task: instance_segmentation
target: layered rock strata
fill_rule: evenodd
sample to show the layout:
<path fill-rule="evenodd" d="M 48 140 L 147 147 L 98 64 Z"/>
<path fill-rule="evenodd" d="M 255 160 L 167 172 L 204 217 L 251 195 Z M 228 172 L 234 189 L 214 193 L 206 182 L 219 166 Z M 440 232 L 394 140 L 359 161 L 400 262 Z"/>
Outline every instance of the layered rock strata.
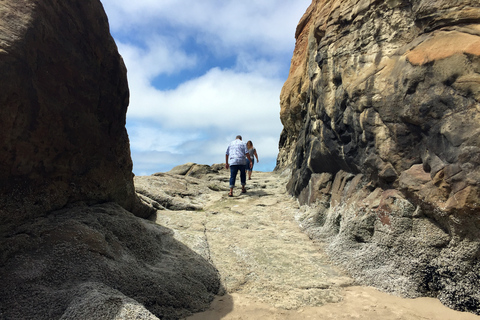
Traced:
<path fill-rule="evenodd" d="M 427 295 L 438 296 L 442 302 L 454 308 L 480 313 L 480 296 L 477 289 L 480 284 L 480 165 L 480 5 L 474 0 L 444 1 L 406 0 L 374 1 L 330 1 L 314 0 L 302 18 L 296 30 L 296 44 L 289 76 L 281 92 L 281 120 L 284 126 L 280 139 L 277 170 L 292 168 L 292 176 L 287 188 L 305 204 L 315 204 L 316 212 L 304 218 L 303 223 L 313 237 L 328 237 L 332 242 L 330 249 L 333 256 L 366 283 L 408 296 Z"/>

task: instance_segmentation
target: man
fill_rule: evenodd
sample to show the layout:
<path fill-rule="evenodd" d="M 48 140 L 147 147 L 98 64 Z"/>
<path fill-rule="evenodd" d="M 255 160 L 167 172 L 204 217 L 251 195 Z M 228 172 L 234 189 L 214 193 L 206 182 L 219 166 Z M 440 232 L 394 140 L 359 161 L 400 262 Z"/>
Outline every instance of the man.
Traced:
<path fill-rule="evenodd" d="M 230 191 L 228 195 L 229 197 L 233 197 L 233 189 L 235 185 L 235 182 L 238 171 L 240 171 L 240 177 L 242 188 L 242 193 L 246 192 L 245 186 L 246 184 L 246 167 L 245 169 L 246 156 L 250 161 L 250 167 L 251 165 L 251 158 L 245 143 L 242 142 L 242 136 L 238 135 L 235 140 L 231 142 L 226 151 L 226 169 L 230 169 Z"/>

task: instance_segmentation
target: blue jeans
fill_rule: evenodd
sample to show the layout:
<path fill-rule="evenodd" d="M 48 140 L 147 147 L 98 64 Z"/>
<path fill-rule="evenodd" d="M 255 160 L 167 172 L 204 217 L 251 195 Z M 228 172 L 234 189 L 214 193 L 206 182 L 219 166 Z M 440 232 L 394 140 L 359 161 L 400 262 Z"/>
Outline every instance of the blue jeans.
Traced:
<path fill-rule="evenodd" d="M 246 165 L 246 170 L 248 171 L 252 171 L 253 169 L 254 164 L 255 162 L 253 158 L 252 157 L 252 161 L 248 160 L 248 157 L 246 160 L 247 164 Z M 252 163 L 252 167 L 250 169 L 250 163 Z"/>
<path fill-rule="evenodd" d="M 246 172 L 245 165 L 231 165 L 230 168 L 230 179 L 229 184 L 230 182 L 230 188 L 232 188 L 235 186 L 235 182 L 238 171 L 240 171 L 240 175 L 241 185 L 244 186 L 246 185 Z"/>

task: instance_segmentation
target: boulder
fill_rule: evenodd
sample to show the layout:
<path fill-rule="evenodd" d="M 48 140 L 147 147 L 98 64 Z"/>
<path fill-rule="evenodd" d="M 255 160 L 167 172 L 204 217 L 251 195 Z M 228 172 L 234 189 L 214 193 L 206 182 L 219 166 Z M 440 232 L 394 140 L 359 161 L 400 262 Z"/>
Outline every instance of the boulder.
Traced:
<path fill-rule="evenodd" d="M 0 2 L 0 125 L 0 275 L 2 282 L 0 290 L 0 319 L 179 319 L 206 308 L 220 289 L 219 274 L 209 261 L 173 238 L 173 231 L 145 219 L 163 207 L 155 201 L 136 194 L 133 181 L 132 164 L 125 121 L 129 97 L 125 66 L 110 33 L 106 15 L 99 0 L 63 1 L 6 0 Z"/>
<path fill-rule="evenodd" d="M 212 165 L 212 166 L 193 163 L 185 163 L 187 164 L 179 165 L 171 169 L 168 173 L 171 174 L 181 175 L 194 177 L 198 177 L 206 175 L 217 172 L 221 169 L 218 164 L 216 165 Z M 160 175 L 163 173 L 159 173 Z"/>
<path fill-rule="evenodd" d="M 2 226 L 21 220 L 33 218 L 63 207 L 69 203 L 83 201 L 91 204 L 112 201 L 131 211 L 138 201 L 135 195 L 128 136 L 125 127 L 126 112 L 129 101 L 129 91 L 126 76 L 126 68 L 110 33 L 107 18 L 99 0 L 88 0 L 76 5 L 61 1 L 42 2 L 22 0 L 11 0 L 0 3 L 0 67 L 2 71 L 0 99 L 0 217 Z"/>
<path fill-rule="evenodd" d="M 206 309 L 220 289 L 220 278 L 216 269 L 204 258 L 174 238 L 174 231 L 147 220 L 138 218 L 114 202 L 89 206 L 81 205 L 52 212 L 47 216 L 18 226 L 16 234 L 0 239 L 0 244 L 3 248 L 0 269 L 0 275 L 3 280 L 0 290 L 0 318 L 8 319 L 179 319 Z"/>

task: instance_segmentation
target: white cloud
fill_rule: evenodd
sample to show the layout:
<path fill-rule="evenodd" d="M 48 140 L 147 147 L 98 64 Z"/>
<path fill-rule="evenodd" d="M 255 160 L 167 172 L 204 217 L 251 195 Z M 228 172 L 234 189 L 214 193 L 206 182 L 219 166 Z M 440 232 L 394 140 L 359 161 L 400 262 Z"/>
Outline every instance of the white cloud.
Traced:
<path fill-rule="evenodd" d="M 149 175 L 158 172 L 162 172 L 169 171 L 172 167 L 189 162 L 212 165 L 225 162 L 225 151 L 230 141 L 234 140 L 237 133 L 216 139 L 205 141 L 189 140 L 177 146 L 179 150 L 173 151 L 161 151 L 149 150 L 139 151 L 132 148 L 132 157 L 134 164 L 134 173 L 137 175 Z M 276 147 L 278 144 L 278 137 L 262 137 L 258 139 L 247 134 L 243 134 L 245 142 L 248 139 L 253 141 L 254 146 L 257 150 L 260 162 L 255 164 L 254 170 L 261 171 L 271 171 L 275 164 L 277 152 Z"/>
<path fill-rule="evenodd" d="M 294 45 L 295 28 L 300 18 L 310 4 L 310 0 L 199 0 L 102 0 L 110 22 L 112 32 L 127 66 L 130 91 L 130 104 L 127 115 L 127 128 L 129 135 L 135 174 L 142 175 L 168 170 L 174 166 L 189 162 L 206 164 L 223 163 L 227 145 L 238 134 L 243 135 L 245 141 L 252 140 L 258 151 L 260 163 L 255 165 L 256 170 L 272 170 L 275 165 L 279 138 L 282 127 L 279 117 L 279 94 L 287 74 Z"/>
<path fill-rule="evenodd" d="M 117 41 L 118 48 L 127 66 L 129 81 L 134 82 L 142 82 L 147 81 L 146 85 L 149 85 L 152 79 L 161 74 L 170 74 L 177 73 L 183 70 L 191 68 L 196 65 L 196 55 L 189 55 L 180 49 L 178 44 L 171 40 L 158 36 L 154 36 L 145 40 L 144 47 L 139 47 L 131 44 L 127 44 Z"/>
<path fill-rule="evenodd" d="M 214 69 L 204 76 L 181 85 L 178 89 L 162 92 L 150 87 L 140 87 L 138 93 L 134 84 L 127 121 L 134 162 L 139 165 L 140 159 L 135 157 L 136 152 L 161 151 L 169 152 L 169 156 L 162 159 L 155 155 L 156 162 L 176 160 L 176 165 L 188 162 L 193 162 L 205 164 L 222 163 L 227 145 L 238 134 L 243 135 L 245 141 L 252 140 L 264 161 L 256 170 L 273 170 L 278 151 L 278 141 L 282 127 L 279 118 L 279 92 L 282 81 L 265 79 L 253 74 L 237 74 L 233 72 Z M 141 97 L 140 102 L 134 97 Z"/>
<path fill-rule="evenodd" d="M 263 132 L 272 129 L 270 124 L 276 122 L 267 120 L 279 118 L 279 94 L 282 84 L 281 79 L 269 79 L 254 73 L 236 73 L 230 70 L 221 70 L 216 68 L 211 70 L 205 75 L 185 83 L 174 90 L 160 91 L 150 86 L 146 86 L 141 82 L 130 81 L 131 93 L 131 101 L 128 116 L 133 119 L 145 118 L 156 122 L 166 128 L 187 128 L 191 127 L 206 128 L 212 127 L 227 129 L 243 124 L 246 126 L 263 127 Z"/>
<path fill-rule="evenodd" d="M 105 8 L 109 14 L 109 19 L 112 29 L 124 32 L 139 27 L 151 28 L 158 27 L 168 28 L 174 25 L 180 34 L 187 29 L 196 32 L 196 36 L 207 44 L 219 46 L 221 48 L 235 48 L 240 49 L 253 43 L 264 52 L 276 51 L 289 49 L 294 39 L 295 27 L 311 1 L 307 0 L 229 0 L 204 0 L 200 1 L 190 0 L 138 0 L 134 1 L 126 0 L 102 0 Z"/>
<path fill-rule="evenodd" d="M 186 141 L 194 141 L 199 138 L 199 134 L 189 133 L 186 134 L 182 133 L 174 133 L 168 132 L 148 123 L 144 123 L 140 126 L 134 124 L 129 126 L 129 133 L 130 141 L 133 150 L 140 152 L 156 151 L 159 152 L 163 151 L 173 153 L 178 153 L 177 148 Z"/>

